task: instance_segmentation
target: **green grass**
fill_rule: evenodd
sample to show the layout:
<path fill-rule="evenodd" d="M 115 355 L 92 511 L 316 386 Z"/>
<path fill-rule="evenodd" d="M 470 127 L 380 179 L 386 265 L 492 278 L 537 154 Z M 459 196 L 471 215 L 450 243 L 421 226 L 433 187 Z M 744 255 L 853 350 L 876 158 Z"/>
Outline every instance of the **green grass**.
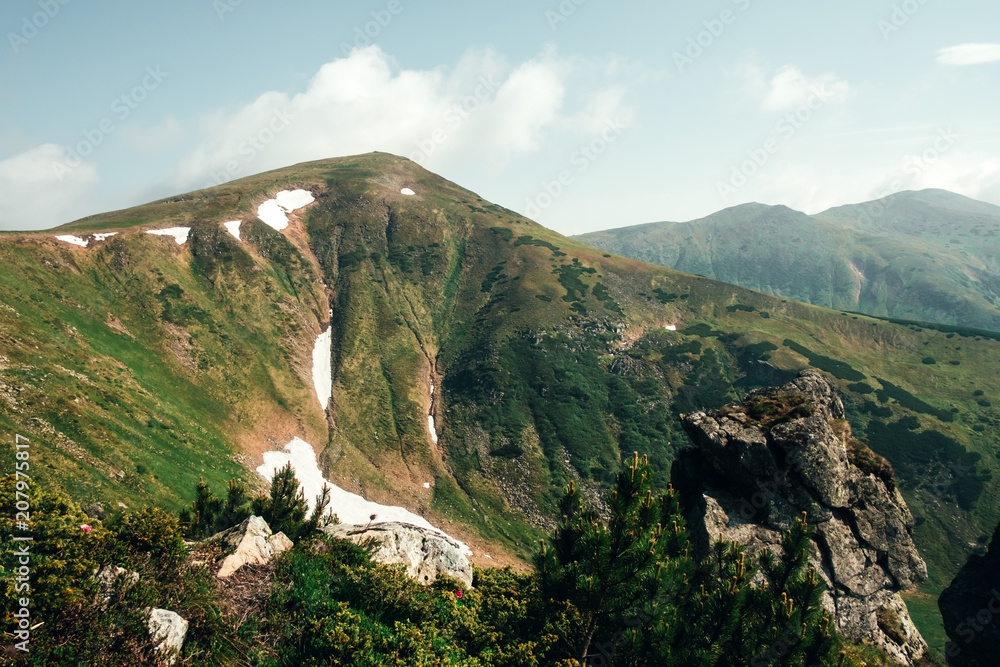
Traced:
<path fill-rule="evenodd" d="M 928 443 L 944 443 L 934 471 L 956 462 L 969 467 L 944 494 L 927 494 L 918 464 L 901 465 L 901 489 L 920 523 L 915 539 L 943 584 L 968 556 L 968 543 L 996 524 L 1000 477 L 1000 381 L 993 372 L 1000 342 L 989 336 L 893 322 L 819 308 L 604 253 L 540 227 L 400 158 L 378 154 L 302 165 L 73 224 L 67 230 L 124 230 L 104 246 L 79 250 L 54 243 L 46 233 L 8 237 L 0 248 L 0 383 L 17 389 L 16 407 L 0 401 L 0 424 L 38 435 L 39 479 L 88 501 L 156 502 L 172 509 L 187 501 L 200 475 L 218 489 L 234 474 L 256 478 L 241 446 L 277 446 L 296 433 L 313 442 L 330 477 L 377 500 L 426 511 L 431 521 L 453 521 L 520 554 L 526 553 L 562 485 L 576 477 L 600 485 L 632 451 L 648 454 L 664 480 L 676 450 L 684 444 L 678 414 L 721 405 L 810 365 L 835 375 L 857 434 L 896 464 L 924 460 Z M 309 186 L 319 196 L 291 238 L 253 221 L 254 206 L 278 189 Z M 319 408 L 309 378 L 314 335 L 332 323 L 334 331 L 333 430 Z M 129 232 L 128 224 L 193 224 L 189 245 Z M 435 447 L 427 432 L 428 386 L 434 372 L 441 442 Z M 218 228 L 221 220 L 245 219 L 242 244 Z M 889 425 L 916 418 L 911 448 Z M 398 181 L 409 183 L 419 197 L 398 197 Z M 417 482 L 436 480 L 432 497 Z M 46 436 L 34 417 L 53 425 Z M 89 377 L 89 385 L 58 367 Z"/>

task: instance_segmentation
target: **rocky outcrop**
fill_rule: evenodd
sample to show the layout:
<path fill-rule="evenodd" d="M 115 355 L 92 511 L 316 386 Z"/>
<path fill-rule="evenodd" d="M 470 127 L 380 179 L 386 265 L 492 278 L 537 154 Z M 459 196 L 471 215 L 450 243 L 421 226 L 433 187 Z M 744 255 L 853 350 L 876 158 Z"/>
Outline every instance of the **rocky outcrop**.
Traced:
<path fill-rule="evenodd" d="M 216 577 L 227 578 L 246 564 L 266 564 L 275 556 L 291 548 L 294 544 L 281 532 L 274 535 L 264 519 L 254 515 L 239 525 L 216 535 L 212 539 L 218 539 L 235 551 L 224 559 Z"/>
<path fill-rule="evenodd" d="M 810 369 L 785 386 L 750 392 L 742 405 L 734 404 L 716 411 L 685 416 L 682 423 L 695 445 L 681 451 L 672 474 L 674 485 L 681 491 L 694 546 L 704 554 L 716 537 L 740 541 L 751 555 L 766 548 L 780 554 L 780 537 L 802 513 L 815 529 L 811 562 L 828 584 L 823 602 L 845 637 L 874 644 L 907 665 L 926 651 L 926 644 L 914 626 L 898 592 L 926 579 L 926 567 L 912 541 L 913 518 L 895 486 L 890 465 L 852 436 L 833 382 Z"/>
<path fill-rule="evenodd" d="M 998 526 L 986 555 L 982 556 L 972 555 L 951 584 L 941 595 L 938 602 L 943 618 L 946 631 L 951 640 L 947 646 L 946 653 L 948 664 L 960 667 L 985 667 L 998 664 L 1000 660 L 1000 526 Z"/>
<path fill-rule="evenodd" d="M 94 576 L 98 583 L 99 593 L 101 600 L 102 608 L 106 608 L 110 602 L 115 586 L 120 579 L 124 582 L 122 585 L 124 589 L 138 583 L 140 576 L 138 572 L 130 571 L 120 567 L 112 565 L 107 565 L 95 571 Z"/>
<path fill-rule="evenodd" d="M 424 585 L 431 585 L 439 574 L 448 575 L 460 581 L 467 587 L 471 587 L 473 575 L 472 568 L 459 543 L 442 533 L 409 524 L 394 522 L 384 522 L 367 525 L 328 525 L 323 529 L 325 533 L 343 539 L 347 539 L 359 545 L 372 544 L 375 548 L 371 555 L 372 559 L 383 564 L 406 564 L 408 575 Z"/>
<path fill-rule="evenodd" d="M 188 622 L 175 612 L 163 609 L 154 609 L 149 610 L 148 631 L 155 645 L 155 649 L 158 653 L 165 654 L 167 664 L 173 665 L 183 645 L 188 628 Z"/>

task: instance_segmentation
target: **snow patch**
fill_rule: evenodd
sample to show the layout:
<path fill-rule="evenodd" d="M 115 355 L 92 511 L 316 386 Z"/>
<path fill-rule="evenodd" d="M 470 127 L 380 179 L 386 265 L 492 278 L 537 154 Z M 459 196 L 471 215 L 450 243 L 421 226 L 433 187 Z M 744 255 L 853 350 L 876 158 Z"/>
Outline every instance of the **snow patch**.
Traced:
<path fill-rule="evenodd" d="M 104 241 L 109 238 L 118 234 L 117 232 L 112 232 L 110 233 L 101 233 L 93 234 L 93 237 L 98 241 Z"/>
<path fill-rule="evenodd" d="M 327 409 L 332 393 L 332 368 L 331 364 L 332 350 L 332 326 L 317 338 L 313 352 L 313 380 L 319 401 L 324 411 Z"/>
<path fill-rule="evenodd" d="M 429 523 L 426 519 L 400 507 L 382 505 L 365 500 L 362 496 L 348 492 L 325 480 L 318 466 L 315 452 L 310 444 L 296 437 L 286 445 L 283 452 L 267 452 L 263 454 L 264 464 L 255 470 L 270 483 L 276 471 L 290 463 L 304 493 L 311 512 L 315 506 L 315 498 L 321 494 L 324 483 L 328 485 L 331 499 L 330 508 L 343 524 L 369 524 L 372 513 L 376 515 L 375 522 L 402 522 L 431 530 L 448 535 Z M 464 555 L 473 555 L 467 546 L 458 541 Z"/>
<path fill-rule="evenodd" d="M 262 221 L 278 231 L 284 230 L 288 226 L 289 220 L 286 214 L 305 206 L 316 200 L 309 191 L 299 189 L 292 191 L 280 191 L 275 198 L 265 202 L 258 207 L 258 217 Z"/>
<path fill-rule="evenodd" d="M 424 486 L 425 489 L 429 489 L 431 488 L 431 484 L 429 482 L 425 482 L 423 486 Z"/>
<path fill-rule="evenodd" d="M 438 442 L 438 437 L 436 431 L 435 419 L 433 415 L 428 415 L 428 429 L 432 440 L 436 445 Z"/>
<path fill-rule="evenodd" d="M 172 236 L 178 245 L 184 244 L 187 240 L 191 227 L 177 227 L 175 228 L 171 228 L 159 230 L 150 230 L 145 233 L 156 235 L 167 236 Z"/>
<path fill-rule="evenodd" d="M 236 221 L 225 222 L 224 226 L 237 240 L 241 240 L 240 232 L 241 220 L 234 220 Z"/>
<path fill-rule="evenodd" d="M 89 242 L 86 240 L 76 236 L 70 235 L 58 235 L 54 237 L 58 240 L 83 247 L 87 247 Z"/>
<path fill-rule="evenodd" d="M 677 331 L 677 326 L 673 325 L 669 325 L 665 327 L 666 330 L 671 331 Z"/>
<path fill-rule="evenodd" d="M 408 188 L 404 188 L 400 191 L 402 195 L 410 196 L 414 196 L 416 193 L 412 189 Z"/>

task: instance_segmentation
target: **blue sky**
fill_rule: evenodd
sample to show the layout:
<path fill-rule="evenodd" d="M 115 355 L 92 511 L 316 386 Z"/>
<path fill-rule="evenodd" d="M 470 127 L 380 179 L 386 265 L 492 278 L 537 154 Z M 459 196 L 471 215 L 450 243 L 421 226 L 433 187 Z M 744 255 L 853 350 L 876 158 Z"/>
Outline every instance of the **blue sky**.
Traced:
<path fill-rule="evenodd" d="M 1000 205 L 1000 7 L 984 0 L 844 0 L 835 4 L 794 0 L 715 0 L 708 2 L 610 2 L 603 0 L 468 2 L 398 0 L 267 2 L 260 0 L 179 0 L 171 3 L 65 0 L 7 0 L 0 11 L 0 229 L 41 228 L 306 160 L 380 150 L 404 155 L 476 192 L 566 234 L 660 220 L 689 220 L 747 201 L 782 204 L 812 213 L 839 204 L 868 200 L 902 190 L 938 186 Z"/>

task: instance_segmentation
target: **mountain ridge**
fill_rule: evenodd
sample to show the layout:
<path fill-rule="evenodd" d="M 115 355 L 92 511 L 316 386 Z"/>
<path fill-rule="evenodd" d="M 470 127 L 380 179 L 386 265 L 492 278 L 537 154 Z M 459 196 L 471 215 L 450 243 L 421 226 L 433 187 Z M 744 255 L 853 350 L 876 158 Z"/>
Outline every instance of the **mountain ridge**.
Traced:
<path fill-rule="evenodd" d="M 903 493 L 917 520 L 915 538 L 928 564 L 931 588 L 945 583 L 974 549 L 985 525 L 995 525 L 997 484 L 1000 383 L 989 371 L 1000 342 L 965 331 L 940 331 L 811 306 L 602 252 L 545 228 L 394 155 L 370 154 L 307 163 L 126 210 L 93 216 L 53 230 L 2 237 L 0 250 L 0 424 L 37 442 L 38 481 L 81 499 L 133 506 L 152 501 L 172 511 L 187 503 L 200 477 L 219 490 L 235 475 L 256 485 L 260 456 L 298 437 L 313 444 L 327 479 L 376 503 L 403 506 L 483 553 L 523 556 L 550 522 L 560 490 L 572 480 L 587 498 L 596 498 L 632 451 L 647 454 L 655 470 L 666 473 L 685 439 L 679 415 L 731 403 L 747 391 L 812 366 L 835 377 L 854 431 L 897 467 Z M 280 231 L 257 219 L 258 207 L 281 191 L 302 188 L 315 198 Z M 330 328 L 333 398 L 325 412 L 316 398 L 312 354 L 318 337 Z M 142 232 L 189 225 L 185 243 Z M 87 248 L 54 239 L 65 233 L 89 237 Z M 241 219 L 239 240 L 223 223 Z M 91 234 L 117 231 L 119 235 L 92 241 Z M 427 428 L 434 416 L 436 442 Z"/>
<path fill-rule="evenodd" d="M 905 191 L 873 202 L 836 207 L 812 216 L 781 206 L 746 203 L 687 223 L 654 223 L 585 234 L 573 237 L 603 249 L 680 270 L 697 273 L 760 291 L 819 305 L 878 316 L 1000 330 L 1000 208 L 943 190 Z"/>

